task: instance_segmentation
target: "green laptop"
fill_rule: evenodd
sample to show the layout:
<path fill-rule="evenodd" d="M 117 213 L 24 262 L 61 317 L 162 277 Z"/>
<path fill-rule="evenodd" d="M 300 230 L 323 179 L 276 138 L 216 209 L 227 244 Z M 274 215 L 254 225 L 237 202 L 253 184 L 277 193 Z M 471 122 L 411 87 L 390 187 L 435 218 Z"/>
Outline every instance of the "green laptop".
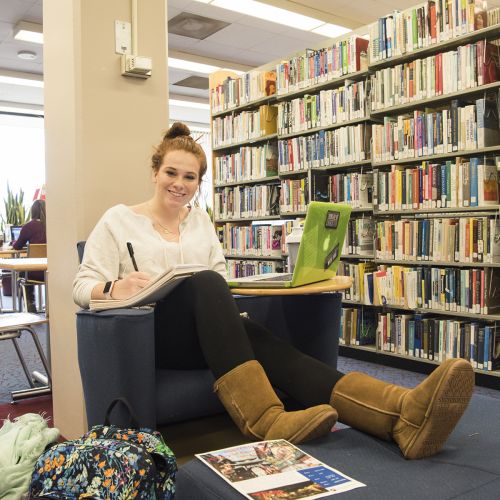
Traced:
<path fill-rule="evenodd" d="M 329 279 L 336 275 L 350 215 L 352 208 L 344 204 L 321 202 L 311 202 L 308 207 L 302 236 L 299 247 L 296 264 L 293 273 L 269 273 L 239 278 L 232 278 L 228 280 L 229 286 L 235 288 L 285 288 L 296 287 Z"/>

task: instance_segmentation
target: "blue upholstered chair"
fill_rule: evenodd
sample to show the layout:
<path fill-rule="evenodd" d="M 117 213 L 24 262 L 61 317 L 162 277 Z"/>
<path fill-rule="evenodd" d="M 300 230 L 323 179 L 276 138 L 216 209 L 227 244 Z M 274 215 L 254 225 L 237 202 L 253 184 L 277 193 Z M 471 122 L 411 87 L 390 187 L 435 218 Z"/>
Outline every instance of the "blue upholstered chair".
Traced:
<path fill-rule="evenodd" d="M 162 425 L 214 414 L 224 411 L 212 388 L 214 380 L 211 370 L 187 370 L 155 369 L 154 308 L 130 308 L 95 312 L 81 309 L 77 314 L 77 328 L 78 356 L 89 427 L 103 422 L 106 410 L 110 402 L 117 397 L 126 397 L 134 409 L 141 425 L 155 428 Z M 251 318 L 266 326 L 276 335 L 289 341 L 304 352 L 336 367 L 341 304 L 341 296 L 337 292 L 318 295 L 290 296 L 236 297 L 240 311 L 248 313 Z M 118 414 L 118 409 L 114 419 L 119 424 L 126 425 L 125 416 Z M 78 244 L 80 260 L 83 254 L 84 241 Z"/>

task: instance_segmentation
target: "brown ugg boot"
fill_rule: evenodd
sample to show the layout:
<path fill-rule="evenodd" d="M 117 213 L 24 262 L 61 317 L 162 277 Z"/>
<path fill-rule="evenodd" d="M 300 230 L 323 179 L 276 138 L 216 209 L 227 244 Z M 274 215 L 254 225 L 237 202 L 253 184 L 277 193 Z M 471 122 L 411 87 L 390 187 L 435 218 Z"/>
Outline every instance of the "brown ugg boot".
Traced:
<path fill-rule="evenodd" d="M 451 359 L 442 363 L 433 373 L 414 389 L 409 389 L 386 383 L 359 372 L 348 373 L 337 382 L 332 393 L 331 404 L 338 412 L 339 420 L 348 425 L 386 440 L 394 439 L 407 459 L 417 459 L 427 457 L 438 453 L 465 410 L 472 395 L 474 384 L 474 374 L 470 363 L 462 359 Z"/>
<path fill-rule="evenodd" d="M 337 412 L 328 404 L 320 405 L 303 410 L 291 412 L 286 412 L 281 402 L 274 391 L 259 361 L 251 360 L 240 365 L 224 375 L 215 382 L 214 389 L 227 411 L 242 433 L 248 437 L 261 440 L 285 439 L 293 443 L 298 443 L 321 436 L 330 431 L 337 419 Z"/>

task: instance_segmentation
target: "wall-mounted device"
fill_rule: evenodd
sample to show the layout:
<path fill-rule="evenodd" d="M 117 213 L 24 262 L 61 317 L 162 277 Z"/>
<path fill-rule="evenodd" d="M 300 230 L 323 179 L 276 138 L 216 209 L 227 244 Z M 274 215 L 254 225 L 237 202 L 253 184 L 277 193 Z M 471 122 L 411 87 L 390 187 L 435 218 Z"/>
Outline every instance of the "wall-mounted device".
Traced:
<path fill-rule="evenodd" d="M 121 74 L 124 76 L 129 76 L 143 78 L 145 79 L 150 77 L 152 72 L 152 58 L 138 55 L 137 14 L 137 10 L 138 0 L 131 0 L 131 23 L 120 21 L 115 21 L 115 52 L 121 54 Z M 130 52 L 130 44 L 132 48 Z"/>
<path fill-rule="evenodd" d="M 123 76 L 130 76 L 142 78 L 147 78 L 151 76 L 152 66 L 152 59 L 148 57 L 124 54 L 121 60 L 121 70 Z"/>

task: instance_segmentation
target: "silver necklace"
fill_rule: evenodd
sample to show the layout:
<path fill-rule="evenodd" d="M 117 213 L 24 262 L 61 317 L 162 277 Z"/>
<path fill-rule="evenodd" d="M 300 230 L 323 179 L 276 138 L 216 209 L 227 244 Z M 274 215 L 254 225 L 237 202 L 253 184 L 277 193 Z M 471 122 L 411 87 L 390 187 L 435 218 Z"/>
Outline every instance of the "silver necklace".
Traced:
<path fill-rule="evenodd" d="M 155 217 L 149 204 L 148 205 L 148 210 L 153 221 L 159 226 L 160 226 L 165 234 L 178 235 L 180 234 L 179 228 L 180 222 L 180 213 L 179 211 L 177 224 L 178 224 L 176 232 L 171 230 L 165 226 Z"/>

